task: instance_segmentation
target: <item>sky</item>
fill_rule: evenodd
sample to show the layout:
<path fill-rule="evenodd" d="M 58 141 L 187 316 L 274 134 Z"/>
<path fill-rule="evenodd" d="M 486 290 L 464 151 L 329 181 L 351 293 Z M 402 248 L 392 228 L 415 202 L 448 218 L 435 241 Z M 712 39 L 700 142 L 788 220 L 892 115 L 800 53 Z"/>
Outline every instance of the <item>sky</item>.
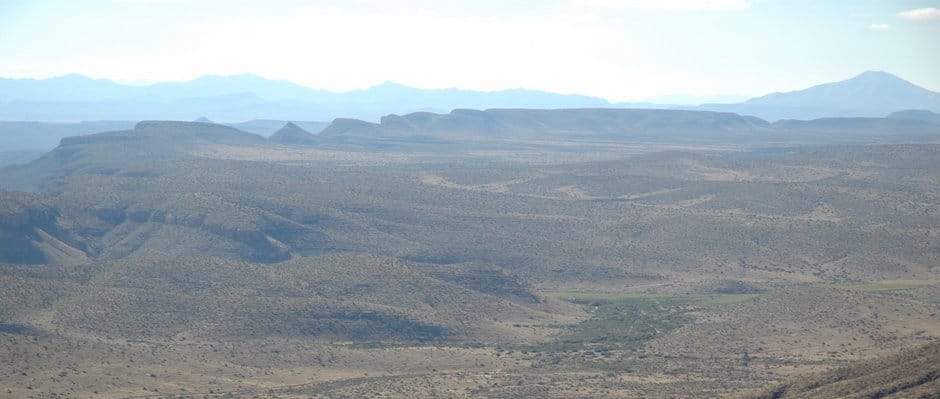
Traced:
<path fill-rule="evenodd" d="M 757 96 L 771 92 L 797 90 L 821 83 L 846 79 L 868 70 L 885 70 L 934 91 L 940 91 L 940 0 L 504 0 L 500 1 L 392 0 L 195 0 L 0 0 L 0 78 L 45 78 L 74 73 L 128 83 L 190 80 L 205 75 L 253 74 L 335 92 L 362 89 L 387 81 L 428 89 L 452 87 L 486 91 L 521 88 L 598 96 L 614 101 L 638 101 L 672 94 Z"/>

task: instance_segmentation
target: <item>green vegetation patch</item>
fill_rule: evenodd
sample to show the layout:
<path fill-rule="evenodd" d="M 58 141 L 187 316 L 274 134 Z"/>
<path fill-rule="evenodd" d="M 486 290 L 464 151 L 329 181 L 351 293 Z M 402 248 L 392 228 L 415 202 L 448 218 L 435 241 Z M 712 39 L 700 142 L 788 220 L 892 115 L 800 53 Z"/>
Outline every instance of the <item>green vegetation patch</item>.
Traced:
<path fill-rule="evenodd" d="M 644 347 L 650 340 L 668 333 L 694 320 L 690 313 L 712 306 L 717 306 L 742 302 L 755 298 L 757 294 L 700 295 L 654 295 L 644 294 L 561 292 L 549 292 L 544 295 L 582 305 L 591 313 L 591 318 L 576 325 L 556 342 L 528 348 L 532 350 L 564 351 L 579 350 L 588 348 L 614 350 L 638 350 Z"/>
<path fill-rule="evenodd" d="M 588 304 L 592 302 L 615 302 L 619 301 L 632 302 L 643 302 L 674 303 L 704 305 L 714 305 L 740 303 L 757 297 L 760 294 L 725 294 L 703 295 L 699 294 L 689 295 L 647 294 L 635 293 L 605 293 L 583 292 L 543 292 L 542 294 L 549 297 L 579 304 Z"/>
<path fill-rule="evenodd" d="M 936 280 L 883 280 L 885 281 L 868 282 L 864 283 L 835 285 L 838 288 L 855 291 L 866 292 L 878 292 L 902 290 L 940 284 L 940 281 Z"/>

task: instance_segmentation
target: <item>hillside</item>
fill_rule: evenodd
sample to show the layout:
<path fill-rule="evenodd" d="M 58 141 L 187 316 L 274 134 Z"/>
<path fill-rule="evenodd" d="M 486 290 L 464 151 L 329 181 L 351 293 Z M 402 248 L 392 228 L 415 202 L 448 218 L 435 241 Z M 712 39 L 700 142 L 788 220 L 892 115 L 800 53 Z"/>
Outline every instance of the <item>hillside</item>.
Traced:
<path fill-rule="evenodd" d="M 903 111 L 898 111 L 888 115 L 888 118 L 923 121 L 936 124 L 940 124 L 940 113 L 937 113 L 925 110 L 907 110 Z"/>
<path fill-rule="evenodd" d="M 319 145 L 331 148 L 374 148 L 393 147 L 404 150 L 413 149 L 456 151 L 486 148 L 520 148 L 547 147 L 549 151 L 560 151 L 586 145 L 592 149 L 602 146 L 644 148 L 696 145 L 751 148 L 760 147 L 814 144 L 861 144 L 877 142 L 931 142 L 940 137 L 940 128 L 935 124 L 911 118 L 825 118 L 810 120 L 783 120 L 771 123 L 762 119 L 725 112 L 605 108 L 601 109 L 559 109 L 555 110 L 499 109 L 478 110 L 458 109 L 445 114 L 422 112 L 403 115 L 391 114 L 382 117 L 380 123 L 346 118 L 336 119 L 318 135 Z"/>
<path fill-rule="evenodd" d="M 207 255 L 260 262 L 279 262 L 295 254 L 317 254 L 327 251 L 361 251 L 436 263 L 482 262 L 514 267 L 517 272 L 541 278 L 579 274 L 583 276 L 625 275 L 663 263 L 675 266 L 654 274 L 685 273 L 682 265 L 708 259 L 712 267 L 741 258 L 743 271 L 756 262 L 763 270 L 798 270 L 808 265 L 827 264 L 823 273 L 859 278 L 876 274 L 901 279 L 924 272 L 933 252 L 922 253 L 929 245 L 909 223 L 916 218 L 918 226 L 932 223 L 929 186 L 934 145 L 826 149 L 822 154 L 802 151 L 778 157 L 713 157 L 678 153 L 654 154 L 617 161 L 571 163 L 566 145 L 499 147 L 502 151 L 562 150 L 533 160 L 544 167 L 504 163 L 501 152 L 474 156 L 474 148 L 392 156 L 385 146 L 376 151 L 331 150 L 320 147 L 278 147 L 261 137 L 223 126 L 190 122 L 143 122 L 136 129 L 65 139 L 60 147 L 30 164 L 0 169 L 0 188 L 49 192 L 60 204 L 64 218 L 75 218 L 92 256 L 123 257 L 145 249 L 180 256 Z M 180 245 L 159 229 L 192 229 L 192 245 Z M 589 258 L 570 251 L 565 236 L 582 230 L 582 249 L 591 251 Z M 482 225 L 459 215 L 490 215 L 494 206 L 507 213 Z M 609 146 L 599 159 L 637 153 L 632 147 Z M 626 234 L 617 227 L 639 232 L 627 247 L 615 244 Z M 904 208 L 885 207 L 871 201 L 882 198 L 905 202 Z M 497 113 L 496 123 L 531 123 Z M 514 224 L 541 231 L 538 236 L 521 235 Z M 750 126 L 750 120 L 728 116 L 731 126 Z M 606 217 L 608 213 L 633 220 L 621 226 Z M 905 266 L 895 270 L 877 268 L 881 261 Z M 630 247 L 631 273 L 620 263 Z M 847 238 L 828 245 L 819 240 L 835 235 Z M 548 273 L 566 264 L 589 266 Z M 663 242 L 676 242 L 677 248 L 663 252 Z M 543 165 L 555 157 L 566 161 L 560 165 Z M 569 217 L 544 219 L 537 215 L 565 215 Z M 901 229 L 882 233 L 875 226 Z M 723 262 L 728 251 L 739 255 Z M 760 224 L 744 224 L 755 216 Z M 454 170 L 453 161 L 467 166 Z M 913 175 L 910 166 L 923 168 Z M 469 242 L 455 237 L 477 237 Z M 533 115 L 547 120 L 546 112 Z"/>
<path fill-rule="evenodd" d="M 62 234 L 62 226 L 57 222 L 58 212 L 52 201 L 45 197 L 16 192 L 0 191 L 0 203 L 4 204 L 0 212 L 0 263 L 36 264 L 49 263 L 69 263 L 88 261 L 82 251 L 57 238 L 59 236 L 66 241 L 75 242 L 71 238 Z"/>
<path fill-rule="evenodd" d="M 830 135 L 836 135 L 855 134 L 859 136 L 887 134 L 907 135 L 930 134 L 938 131 L 938 126 L 926 120 L 910 118 L 895 117 L 885 118 L 865 118 L 861 117 L 849 118 L 823 118 L 805 121 L 801 120 L 782 120 L 772 123 L 774 128 L 782 131 L 799 132 L 813 132 Z"/>
<path fill-rule="evenodd" d="M 517 109 L 492 109 L 484 110 L 458 109 L 446 114 L 423 112 L 401 115 L 385 115 L 378 124 L 355 120 L 337 120 L 321 132 L 322 138 L 372 138 L 381 137 L 398 138 L 407 137 L 446 141 L 501 139 L 505 140 L 534 139 L 582 140 L 601 139 L 627 142 L 632 140 L 645 139 L 653 141 L 676 141 L 701 139 L 716 141 L 722 140 L 731 141 L 737 136 L 748 136 L 760 133 L 770 125 L 760 119 L 725 113 L 667 110 L 607 109 L 569 109 L 547 110 Z"/>
<path fill-rule="evenodd" d="M 940 337 L 940 316 L 940 306 L 874 293 L 823 287 L 793 287 L 773 291 L 755 299 L 697 316 L 696 321 L 650 343 L 652 351 L 668 356 L 727 357 L 748 353 L 751 358 L 784 358 L 799 357 L 824 359 L 830 357 L 866 358 L 903 347 L 917 341 L 927 341 Z M 936 326 L 925 331 L 923 326 Z"/>
<path fill-rule="evenodd" d="M 121 121 L 90 121 L 70 123 L 54 123 L 11 121 L 0 121 L 0 153 L 19 150 L 40 150 L 44 152 L 54 149 L 62 138 L 66 137 L 91 134 L 107 131 L 130 129 L 137 122 Z"/>
<path fill-rule="evenodd" d="M 87 135 L 62 138 L 59 146 L 28 165 L 15 165 L 5 169 L 3 187 L 25 190 L 36 190 L 52 179 L 84 170 L 94 173 L 116 173 L 120 170 L 127 174 L 154 175 L 160 173 L 153 168 L 160 168 L 155 163 L 166 162 L 170 160 L 190 157 L 189 153 L 201 146 L 224 145 L 264 146 L 269 144 L 264 137 L 214 123 L 161 121 L 142 121 L 134 125 L 133 129 L 110 131 Z"/>
<path fill-rule="evenodd" d="M 765 399 L 828 398 L 926 398 L 935 397 L 940 390 L 940 342 L 935 342 L 851 366 L 816 375 L 804 376 L 771 389 L 755 398 Z"/>
<path fill-rule="evenodd" d="M 309 145 L 317 143 L 316 137 L 292 122 L 287 122 L 283 127 L 272 134 L 269 138 L 270 141 L 278 143 L 292 145 L 290 144 Z"/>
<path fill-rule="evenodd" d="M 51 297 L 53 305 L 21 304 L 19 299 L 7 296 L 3 300 L 3 308 L 16 313 L 4 321 L 48 331 L 56 330 L 132 339 L 155 339 L 183 337 L 205 341 L 262 339 L 289 339 L 409 342 L 414 341 L 444 341 L 537 340 L 553 330 L 546 325 L 576 319 L 576 313 L 560 304 L 549 303 L 533 294 L 530 288 L 508 275 L 498 275 L 467 267 L 466 276 L 481 279 L 481 285 L 438 277 L 421 265 L 387 258 L 350 254 L 335 254 L 294 259 L 277 265 L 275 274 L 268 266 L 213 258 L 162 257 L 152 253 L 149 257 L 139 255 L 113 261 L 100 261 L 83 276 L 55 275 L 61 291 Z M 4 292 L 40 291 L 51 281 L 43 276 L 18 273 L 15 267 L 4 266 Z M 494 292 L 487 289 L 488 284 L 514 287 L 510 292 Z M 39 313 L 25 311 L 38 306 L 50 320 L 42 320 Z M 513 328 L 512 323 L 524 322 L 529 326 Z"/>
<path fill-rule="evenodd" d="M 28 162 L 56 147 L 62 138 L 111 131 L 132 129 L 139 121 L 93 121 L 71 122 L 15 122 L 0 121 L 0 167 L 8 164 Z M 289 122 L 279 120 L 250 120 L 248 121 L 222 124 L 239 130 L 264 136 L 269 136 Z M 330 123 L 326 122 L 303 121 L 290 122 L 311 133 L 318 133 Z"/>
<path fill-rule="evenodd" d="M 243 122 L 227 123 L 225 125 L 247 132 L 253 133 L 269 137 L 278 130 L 284 127 L 284 124 L 291 123 L 312 134 L 317 134 L 327 126 L 329 125 L 329 122 L 310 121 L 295 121 L 265 120 L 251 120 Z"/>
<path fill-rule="evenodd" d="M 912 133 L 910 121 L 854 119 L 855 128 L 832 136 L 860 139 L 869 145 L 833 145 L 826 131 L 783 129 L 753 118 L 721 113 L 587 109 L 546 111 L 497 110 L 391 116 L 380 123 L 339 119 L 311 145 L 284 144 L 226 126 L 202 122 L 143 121 L 133 128 L 63 139 L 59 146 L 34 162 L 0 169 L 0 188 L 0 210 L 0 322 L 0 359 L 0 379 L 10 396 L 129 397 L 142 395 L 267 397 L 358 396 L 379 391 L 394 397 L 655 397 L 722 396 L 770 385 L 798 373 L 821 371 L 940 337 L 936 297 L 940 258 L 935 231 L 940 224 L 938 150 L 928 133 L 920 144 L 876 144 Z M 798 140 L 810 140 L 811 146 L 788 146 Z"/>

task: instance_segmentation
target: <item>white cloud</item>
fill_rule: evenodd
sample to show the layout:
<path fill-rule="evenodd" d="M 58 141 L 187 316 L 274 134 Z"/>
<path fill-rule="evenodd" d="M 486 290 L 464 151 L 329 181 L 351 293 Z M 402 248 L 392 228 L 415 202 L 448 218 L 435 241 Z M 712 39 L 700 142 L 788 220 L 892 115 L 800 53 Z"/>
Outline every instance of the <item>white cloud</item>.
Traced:
<path fill-rule="evenodd" d="M 886 30 L 890 29 L 890 25 L 886 24 L 872 24 L 868 27 L 871 29 L 876 30 Z"/>
<path fill-rule="evenodd" d="M 747 0 L 573 0 L 574 4 L 582 7 L 612 9 L 654 9 L 677 10 L 731 9 L 737 9 L 750 7 Z"/>
<path fill-rule="evenodd" d="M 932 7 L 915 9 L 910 10 L 901 12 L 897 15 L 901 18 L 913 20 L 940 20 L 940 9 Z"/>

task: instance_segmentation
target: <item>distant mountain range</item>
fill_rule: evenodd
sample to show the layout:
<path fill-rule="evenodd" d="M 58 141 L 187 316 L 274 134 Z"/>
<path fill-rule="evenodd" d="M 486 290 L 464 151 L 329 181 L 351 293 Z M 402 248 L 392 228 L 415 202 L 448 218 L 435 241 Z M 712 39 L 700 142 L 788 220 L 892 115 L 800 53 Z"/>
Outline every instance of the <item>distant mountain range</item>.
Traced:
<path fill-rule="evenodd" d="M 77 74 L 42 80 L 24 79 L 0 79 L 0 120 L 68 121 L 91 120 L 193 120 L 200 117 L 225 122 L 259 119 L 326 121 L 339 117 L 349 117 L 372 120 L 389 113 L 405 113 L 417 111 L 432 111 L 445 112 L 455 108 L 555 108 L 610 107 L 610 103 L 603 99 L 577 95 L 566 95 L 521 89 L 487 92 L 452 89 L 424 90 L 387 82 L 367 89 L 341 93 L 312 89 L 286 81 L 270 80 L 253 75 L 241 75 L 225 77 L 209 76 L 186 82 L 160 83 L 148 86 L 123 85 L 107 80 L 95 80 Z"/>
<path fill-rule="evenodd" d="M 701 106 L 700 109 L 731 112 L 756 116 L 769 120 L 792 119 L 812 119 L 828 117 L 882 117 L 897 111 L 906 110 L 925 110 L 940 112 L 940 94 L 920 87 L 889 73 L 881 71 L 868 71 L 848 80 L 818 85 L 802 90 L 783 93 L 774 93 L 735 104 L 710 104 Z"/>
<path fill-rule="evenodd" d="M 352 118 L 374 121 L 390 113 L 405 114 L 419 111 L 446 112 L 455 109 L 527 108 L 532 109 L 591 108 L 667 108 L 729 112 L 755 116 L 772 121 L 782 119 L 812 119 L 826 117 L 883 117 L 893 112 L 912 109 L 940 112 L 940 94 L 922 88 L 886 72 L 866 72 L 851 79 L 787 93 L 775 93 L 737 103 L 693 105 L 676 105 L 649 103 L 612 103 L 604 99 L 579 95 L 568 95 L 521 89 L 487 92 L 452 89 L 424 90 L 388 82 L 363 90 L 340 93 L 313 89 L 282 80 L 270 80 L 255 75 L 209 76 L 186 82 L 161 83 L 145 86 L 124 85 L 111 81 L 71 75 L 41 80 L 29 79 L 0 79 L 0 121 L 67 121 L 112 120 L 138 121 L 147 119 L 190 120 L 205 116 L 214 121 L 276 120 L 327 121 L 337 118 Z M 688 96 L 665 96 L 656 100 L 661 102 L 687 103 L 696 99 Z M 740 98 L 720 96 L 711 98 L 737 102 Z M 711 100 L 702 96 L 701 101 Z"/>

